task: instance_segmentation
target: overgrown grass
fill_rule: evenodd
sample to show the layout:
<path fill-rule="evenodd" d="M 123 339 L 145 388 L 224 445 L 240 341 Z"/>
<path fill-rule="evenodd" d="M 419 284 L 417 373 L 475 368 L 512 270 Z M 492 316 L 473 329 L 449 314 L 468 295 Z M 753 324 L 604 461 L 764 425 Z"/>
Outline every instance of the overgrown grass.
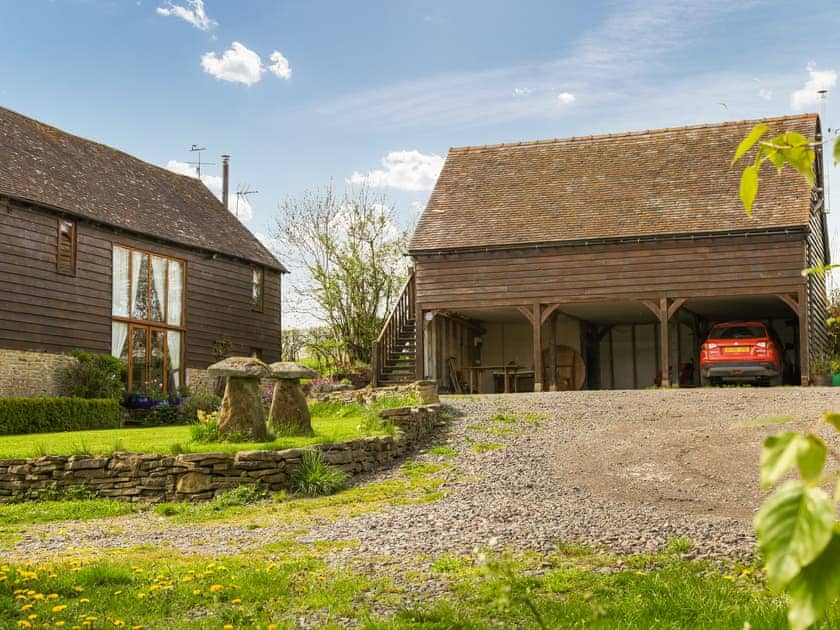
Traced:
<path fill-rule="evenodd" d="M 27 501 L 16 503 L 0 503 L 0 522 L 4 525 L 30 524 L 66 520 L 83 520 L 119 516 L 132 513 L 139 509 L 136 504 L 109 499 L 65 499 L 63 500 L 49 500 Z"/>
<path fill-rule="evenodd" d="M 364 435 L 380 435 L 393 433 L 393 427 L 387 424 L 383 425 L 376 413 L 382 406 L 377 405 L 370 408 L 356 404 L 348 405 L 337 402 L 311 404 L 312 423 L 314 435 L 301 437 L 282 436 L 270 442 L 197 442 L 192 439 L 191 425 L 139 428 L 128 428 L 104 430 L 37 434 L 37 441 L 30 435 L 0 436 L 0 458 L 36 457 L 49 454 L 53 455 L 108 454 L 118 450 L 164 454 L 187 452 L 232 452 L 257 449 L 276 450 L 309 446 L 314 444 L 336 442 L 354 439 Z M 396 399 L 390 399 L 380 404 L 395 404 Z"/>
<path fill-rule="evenodd" d="M 222 558 L 183 558 L 159 549 L 141 553 L 129 553 L 89 563 L 77 560 L 27 566 L 0 566 L 0 619 L 14 629 L 22 620 L 55 627 L 58 620 L 66 626 L 105 627 L 204 628 L 297 627 L 303 619 L 317 627 L 343 627 L 348 621 L 367 629 L 414 628 L 733 628 L 786 628 L 784 600 L 766 590 L 761 572 L 754 567 L 683 561 L 671 555 L 616 557 L 591 552 L 505 555 L 492 552 L 426 558 L 425 567 L 403 572 L 397 581 L 392 570 L 369 570 L 378 566 L 378 558 L 370 558 L 362 565 L 330 566 L 324 559 L 326 551 L 347 546 L 342 542 L 306 544 L 283 540 L 258 551 Z M 432 580 L 441 596 L 436 599 L 416 596 L 425 580 Z M 840 610 L 833 608 L 826 619 L 834 628 L 840 621 Z"/>

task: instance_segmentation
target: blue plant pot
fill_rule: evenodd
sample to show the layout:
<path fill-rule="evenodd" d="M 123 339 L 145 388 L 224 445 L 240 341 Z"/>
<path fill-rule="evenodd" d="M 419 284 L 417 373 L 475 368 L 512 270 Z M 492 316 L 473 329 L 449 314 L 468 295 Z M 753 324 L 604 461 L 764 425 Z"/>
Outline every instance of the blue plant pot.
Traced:
<path fill-rule="evenodd" d="M 163 407 L 168 407 L 169 405 L 169 401 L 167 400 L 156 400 L 152 401 L 151 407 L 156 407 L 154 408 Z"/>
<path fill-rule="evenodd" d="M 154 401 L 150 398 L 145 396 L 130 395 L 127 400 L 127 407 L 131 409 L 147 409 L 152 407 Z"/>

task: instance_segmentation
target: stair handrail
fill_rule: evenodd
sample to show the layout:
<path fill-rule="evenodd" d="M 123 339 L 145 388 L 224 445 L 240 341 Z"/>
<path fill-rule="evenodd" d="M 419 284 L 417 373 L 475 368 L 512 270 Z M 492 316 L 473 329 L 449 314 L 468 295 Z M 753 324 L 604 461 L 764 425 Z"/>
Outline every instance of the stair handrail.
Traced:
<path fill-rule="evenodd" d="M 413 269 L 401 289 L 398 299 L 392 307 L 388 317 L 385 322 L 379 335 L 376 340 L 376 343 L 381 343 L 386 333 L 391 326 L 392 322 L 396 317 L 404 301 L 411 304 L 413 296 L 413 284 L 415 275 Z M 404 309 L 409 311 L 409 316 L 413 314 L 413 309 Z M 410 284 L 411 286 L 409 291 Z"/>
<path fill-rule="evenodd" d="M 396 301 L 384 323 L 379 335 L 373 344 L 371 362 L 372 370 L 372 385 L 377 387 L 383 375 L 382 371 L 388 354 L 396 344 L 400 330 L 406 320 L 411 318 L 414 314 L 414 270 L 412 269 L 401 290 Z"/>

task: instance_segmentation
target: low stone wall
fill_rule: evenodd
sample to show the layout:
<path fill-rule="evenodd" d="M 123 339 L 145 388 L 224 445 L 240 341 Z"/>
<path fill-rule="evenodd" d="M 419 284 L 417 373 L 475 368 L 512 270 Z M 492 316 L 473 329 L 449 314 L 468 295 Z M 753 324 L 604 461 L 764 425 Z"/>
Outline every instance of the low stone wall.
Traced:
<path fill-rule="evenodd" d="M 62 395 L 59 380 L 59 374 L 62 369 L 74 363 L 76 359 L 68 355 L 41 352 L 0 349 L 0 397 L 50 397 Z"/>
<path fill-rule="evenodd" d="M 300 461 L 301 449 L 290 449 L 279 451 L 246 451 L 235 453 L 195 453 L 170 456 L 164 455 L 117 452 L 109 456 L 47 456 L 29 459 L 0 460 L 0 502 L 7 501 L 14 495 L 54 487 L 59 491 L 74 486 L 85 486 L 99 496 L 137 502 L 152 502 L 178 500 L 199 501 L 209 499 L 224 491 L 240 485 L 259 485 L 273 491 L 289 489 L 289 474 Z M 326 462 L 337 466 L 353 475 L 381 467 L 411 450 L 440 423 L 440 408 L 438 404 L 385 410 L 381 415 L 395 425 L 394 436 L 367 437 L 341 443 L 316 445 Z"/>
<path fill-rule="evenodd" d="M 343 390 L 319 394 L 313 397 L 320 401 L 337 400 L 347 403 L 357 402 L 364 403 L 390 397 L 399 398 L 409 396 L 416 396 L 424 404 L 438 404 L 437 381 L 431 380 L 424 380 L 398 385 L 380 387 L 374 388 L 370 387 L 354 390 Z"/>

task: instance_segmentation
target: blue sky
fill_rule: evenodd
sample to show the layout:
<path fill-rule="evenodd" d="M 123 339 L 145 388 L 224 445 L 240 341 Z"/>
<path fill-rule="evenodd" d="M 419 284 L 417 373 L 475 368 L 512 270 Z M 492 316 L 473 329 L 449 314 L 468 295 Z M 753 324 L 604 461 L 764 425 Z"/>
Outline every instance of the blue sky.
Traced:
<path fill-rule="evenodd" d="M 836 1 L 727 1 L 625 0 L 578 2 L 519 0 L 380 1 L 146 0 L 0 0 L 0 105 L 123 150 L 158 165 L 184 170 L 194 143 L 208 148 L 202 159 L 218 163 L 220 153 L 231 153 L 232 188 L 259 190 L 249 198 L 253 213 L 246 223 L 255 233 L 270 234 L 278 202 L 333 180 L 338 187 L 366 179 L 395 202 L 402 225 L 409 226 L 426 200 L 448 147 L 643 129 L 821 110 L 814 93 L 818 87 L 830 88 L 825 126 L 840 125 L 840 7 Z M 833 206 L 840 214 L 840 173 L 833 168 Z M 218 186 L 220 165 L 205 167 L 209 186 Z"/>

